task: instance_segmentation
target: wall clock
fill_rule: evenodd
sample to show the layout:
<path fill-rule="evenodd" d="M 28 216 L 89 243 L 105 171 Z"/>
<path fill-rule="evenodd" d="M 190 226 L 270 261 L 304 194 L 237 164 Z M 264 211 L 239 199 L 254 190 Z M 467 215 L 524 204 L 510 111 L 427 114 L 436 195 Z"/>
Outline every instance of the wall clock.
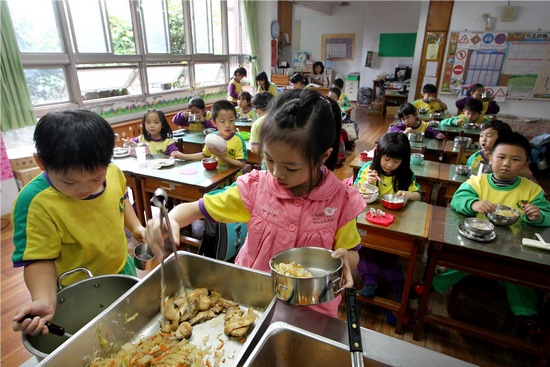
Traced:
<path fill-rule="evenodd" d="M 279 20 L 273 20 L 271 23 L 271 33 L 272 39 L 273 39 L 277 40 L 279 36 L 280 32 L 280 25 L 278 21 Z"/>

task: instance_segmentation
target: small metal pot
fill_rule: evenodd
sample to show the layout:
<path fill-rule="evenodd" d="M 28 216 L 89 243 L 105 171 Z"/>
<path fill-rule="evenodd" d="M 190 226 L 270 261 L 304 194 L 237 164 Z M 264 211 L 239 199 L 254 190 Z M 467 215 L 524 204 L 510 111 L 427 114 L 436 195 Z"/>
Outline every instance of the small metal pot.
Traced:
<path fill-rule="evenodd" d="M 270 261 L 270 267 L 274 290 L 277 298 L 290 303 L 298 305 L 311 305 L 323 303 L 333 300 L 341 290 L 342 274 L 344 261 L 340 258 L 333 258 L 331 255 L 332 251 L 327 249 L 315 247 L 301 247 L 283 251 L 273 256 Z M 314 275 L 310 278 L 299 278 L 282 274 L 275 271 L 275 265 L 282 263 L 289 263 L 291 262 L 302 265 L 306 269 Z"/>
<path fill-rule="evenodd" d="M 409 134 L 409 141 L 412 142 L 420 143 L 423 142 L 424 137 L 424 133 L 422 132 L 412 132 L 410 133 Z"/>
<path fill-rule="evenodd" d="M 66 287 L 58 291 L 56 311 L 51 322 L 65 328 L 66 332 L 73 334 L 77 332 L 136 284 L 140 280 L 133 276 L 117 274 L 93 277 L 92 273 L 86 268 L 77 268 L 60 275 L 58 279 L 58 289 L 60 289 L 62 279 L 67 276 L 76 272 L 85 272 L 89 278 Z M 37 357 L 39 361 L 45 358 L 67 340 L 67 338 L 51 334 L 44 336 L 33 336 L 26 334 L 22 334 L 23 343 L 26 349 Z"/>
<path fill-rule="evenodd" d="M 152 250 L 148 244 L 144 243 L 139 243 L 134 249 L 134 256 L 133 260 L 135 265 L 137 269 L 142 270 L 151 270 L 154 266 L 154 260 L 155 256 Z"/>
<path fill-rule="evenodd" d="M 454 148 L 458 148 L 457 149 L 461 147 L 464 149 L 469 149 L 471 144 L 472 144 L 472 138 L 468 137 L 456 137 L 453 144 Z"/>

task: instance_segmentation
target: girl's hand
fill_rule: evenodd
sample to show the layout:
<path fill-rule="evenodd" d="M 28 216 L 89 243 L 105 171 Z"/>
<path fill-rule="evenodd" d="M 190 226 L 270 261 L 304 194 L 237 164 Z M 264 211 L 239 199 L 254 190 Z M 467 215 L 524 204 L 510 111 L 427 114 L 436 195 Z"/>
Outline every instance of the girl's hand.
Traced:
<path fill-rule="evenodd" d="M 129 138 L 122 138 L 123 143 L 123 147 L 126 148 L 130 145 L 131 145 L 132 142 L 131 141 Z"/>
<path fill-rule="evenodd" d="M 49 305 L 44 299 L 38 299 L 30 303 L 25 305 L 18 310 L 12 319 L 13 323 L 12 328 L 15 332 L 20 331 L 24 334 L 29 334 L 33 336 L 40 335 L 47 335 L 49 331 L 45 323 L 53 318 L 55 311 L 55 305 Z M 31 319 L 29 318 L 22 320 L 25 315 L 34 315 L 35 317 Z"/>
<path fill-rule="evenodd" d="M 353 287 L 354 283 L 351 269 L 348 256 L 349 256 L 348 251 L 342 248 L 340 248 L 333 251 L 331 255 L 334 258 L 343 258 L 344 262 L 343 277 L 342 288 Z"/>
<path fill-rule="evenodd" d="M 374 170 L 368 169 L 367 174 L 367 183 L 373 185 L 377 182 L 379 178 L 378 173 Z"/>
<path fill-rule="evenodd" d="M 205 121 L 204 116 L 203 114 L 197 114 L 196 116 L 197 122 L 201 123 Z"/>
<path fill-rule="evenodd" d="M 541 216 L 541 214 L 540 209 L 535 205 L 530 203 L 523 206 L 523 211 L 527 218 L 531 221 L 536 221 L 540 220 Z"/>
<path fill-rule="evenodd" d="M 166 223 L 163 223 L 163 227 L 161 231 L 160 224 L 160 219 L 152 219 L 147 222 L 145 233 L 145 243 L 151 246 L 153 252 L 158 259 L 164 258 L 164 240 L 168 235 Z M 170 218 L 170 222 L 172 230 L 172 235 L 176 246 L 179 246 L 179 239 L 180 225 L 174 219 Z"/>
<path fill-rule="evenodd" d="M 475 202 L 471 205 L 471 209 L 476 212 L 484 214 L 486 214 L 490 212 L 494 212 L 496 209 L 496 205 L 486 200 L 479 200 Z"/>
<path fill-rule="evenodd" d="M 438 133 L 436 136 L 437 139 L 441 139 L 440 140 L 445 138 L 445 135 L 442 133 Z"/>
<path fill-rule="evenodd" d="M 404 131 L 405 134 L 408 134 L 412 132 L 413 131 L 411 127 L 407 127 Z"/>
<path fill-rule="evenodd" d="M 400 190 L 395 194 L 397 195 L 404 198 L 406 202 L 407 201 L 411 198 L 411 193 L 408 191 Z"/>
<path fill-rule="evenodd" d="M 184 153 L 178 151 L 174 151 L 170 153 L 170 156 L 175 158 L 176 159 L 184 159 Z"/>
<path fill-rule="evenodd" d="M 145 242 L 145 234 L 146 230 L 145 227 L 144 227 L 140 225 L 133 228 L 131 232 L 134 239 L 135 239 L 139 242 Z"/>

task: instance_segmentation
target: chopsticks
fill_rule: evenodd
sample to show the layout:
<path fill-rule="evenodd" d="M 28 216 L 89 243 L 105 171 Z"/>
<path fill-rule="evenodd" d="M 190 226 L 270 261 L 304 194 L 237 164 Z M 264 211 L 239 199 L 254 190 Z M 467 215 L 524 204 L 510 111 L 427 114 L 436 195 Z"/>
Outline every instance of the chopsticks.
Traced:
<path fill-rule="evenodd" d="M 536 236 L 542 244 L 546 247 L 550 249 L 550 245 L 549 244 L 545 242 L 544 238 L 538 233 L 535 233 Z"/>

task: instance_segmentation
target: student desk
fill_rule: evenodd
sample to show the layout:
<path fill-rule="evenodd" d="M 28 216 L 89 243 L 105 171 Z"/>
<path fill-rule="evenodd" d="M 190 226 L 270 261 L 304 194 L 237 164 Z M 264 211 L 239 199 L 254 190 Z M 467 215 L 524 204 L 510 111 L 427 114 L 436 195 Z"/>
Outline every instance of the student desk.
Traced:
<path fill-rule="evenodd" d="M 173 166 L 156 169 L 151 168 L 151 164 L 162 157 L 153 158 L 149 156 L 147 160 L 148 167 L 140 168 L 135 157 L 130 156 L 123 158 L 114 158 L 113 161 L 125 174 L 128 186 L 132 189 L 136 205 L 137 215 L 141 223 L 146 223 L 145 218 L 152 218 L 149 201 L 151 193 L 162 187 L 167 193 L 169 197 L 185 201 L 195 201 L 224 182 L 234 180 L 235 175 L 240 169 L 236 167 L 229 167 L 218 165 L 217 170 L 205 170 L 200 161 L 177 161 Z"/>
<path fill-rule="evenodd" d="M 439 181 L 441 182 L 441 186 L 439 190 L 436 205 L 445 207 L 447 204 L 447 198 L 451 198 L 461 184 L 469 179 L 471 175 L 461 175 L 455 172 L 455 168 L 457 165 L 453 164 L 441 163 L 439 169 Z"/>
<path fill-rule="evenodd" d="M 384 208 L 380 202 L 369 204 L 365 211 L 358 216 L 357 224 L 362 240 L 361 246 L 409 258 L 401 304 L 391 300 L 376 296 L 371 299 L 358 295 L 358 300 L 367 303 L 371 303 L 399 313 L 395 331 L 398 335 L 402 333 L 404 317 L 406 312 L 420 244 L 428 238 L 429 225 L 432 215 L 432 206 L 420 201 L 409 201 L 402 209 L 395 211 Z M 389 214 L 395 215 L 394 222 L 387 227 L 372 223 L 366 220 L 365 216 L 371 207 L 381 209 Z"/>
<path fill-rule="evenodd" d="M 469 335 L 482 338 L 497 344 L 536 355 L 538 359 L 534 366 L 540 367 L 545 366 L 550 356 L 550 330 L 546 335 L 542 347 L 529 341 L 498 333 L 457 320 L 426 312 L 433 280 L 437 265 L 459 270 L 495 280 L 510 282 L 546 292 L 550 291 L 550 252 L 521 246 L 522 238 L 536 239 L 535 234 L 537 232 L 550 242 L 550 228 L 536 227 L 525 223 L 520 220 L 510 227 L 495 227 L 496 237 L 492 242 L 484 243 L 467 239 L 458 233 L 458 226 L 466 217 L 448 208 L 433 206 L 429 234 L 429 253 L 426 271 L 425 288 L 419 306 L 413 339 L 418 340 L 425 323 L 454 329 Z"/>
<path fill-rule="evenodd" d="M 237 120 L 235 124 L 237 130 L 244 132 L 251 132 L 251 129 L 253 122 L 249 121 L 241 121 Z"/>
<path fill-rule="evenodd" d="M 414 142 L 410 142 L 411 148 L 423 149 L 424 151 L 425 160 L 431 161 L 435 161 L 439 162 L 444 153 L 446 141 L 442 139 L 428 138 L 424 137 L 423 141 L 420 143 Z"/>

